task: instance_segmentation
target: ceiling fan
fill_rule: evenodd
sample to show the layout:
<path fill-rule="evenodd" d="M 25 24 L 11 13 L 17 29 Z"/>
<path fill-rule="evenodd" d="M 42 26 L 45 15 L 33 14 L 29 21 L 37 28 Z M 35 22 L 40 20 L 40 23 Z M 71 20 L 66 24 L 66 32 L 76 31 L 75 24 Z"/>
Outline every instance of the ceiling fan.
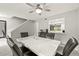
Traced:
<path fill-rule="evenodd" d="M 35 9 L 28 12 L 31 13 L 35 12 L 39 14 L 40 16 L 43 10 L 44 11 L 50 12 L 51 10 L 47 8 L 46 7 L 46 3 L 40 3 L 33 5 L 30 3 L 26 3 L 27 5 Z"/>

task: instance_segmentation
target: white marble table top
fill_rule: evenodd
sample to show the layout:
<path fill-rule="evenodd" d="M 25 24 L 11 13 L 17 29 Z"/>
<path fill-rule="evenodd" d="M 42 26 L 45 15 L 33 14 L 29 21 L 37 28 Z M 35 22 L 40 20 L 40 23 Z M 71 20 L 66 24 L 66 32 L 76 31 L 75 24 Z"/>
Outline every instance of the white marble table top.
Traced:
<path fill-rule="evenodd" d="M 32 36 L 28 37 L 19 39 L 17 39 L 17 41 L 23 43 L 21 44 L 25 44 L 23 45 L 28 48 L 32 51 L 39 56 L 54 56 L 56 53 L 56 51 L 60 43 L 60 41 L 48 39 L 39 37 Z"/>

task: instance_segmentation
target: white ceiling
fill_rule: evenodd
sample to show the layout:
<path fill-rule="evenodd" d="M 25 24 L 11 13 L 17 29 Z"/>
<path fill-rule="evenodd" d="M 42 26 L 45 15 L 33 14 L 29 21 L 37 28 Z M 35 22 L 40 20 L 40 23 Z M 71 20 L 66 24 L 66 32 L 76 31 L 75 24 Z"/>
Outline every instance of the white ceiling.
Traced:
<path fill-rule="evenodd" d="M 27 13 L 32 10 L 33 10 L 33 8 L 29 6 L 24 3 L 0 3 L 0 15 L 9 16 L 15 16 L 24 18 L 34 20 L 36 20 L 40 18 L 44 18 L 54 15 L 65 12 L 79 8 L 79 4 L 77 3 L 47 3 L 46 6 L 48 7 L 45 7 L 51 9 L 51 11 L 49 12 L 44 11 L 43 10 L 42 15 L 38 15 L 38 14 L 34 12 L 32 13 Z"/>

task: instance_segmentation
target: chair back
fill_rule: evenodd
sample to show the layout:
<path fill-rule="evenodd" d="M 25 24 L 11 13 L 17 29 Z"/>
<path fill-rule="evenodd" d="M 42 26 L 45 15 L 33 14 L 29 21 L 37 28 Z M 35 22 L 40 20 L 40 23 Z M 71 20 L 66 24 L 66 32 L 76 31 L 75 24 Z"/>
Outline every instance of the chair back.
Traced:
<path fill-rule="evenodd" d="M 12 39 L 12 37 L 11 39 L 8 35 L 6 38 L 7 38 L 7 42 L 12 51 L 13 55 L 16 56 L 23 56 L 23 54 L 20 48 L 16 45 Z"/>
<path fill-rule="evenodd" d="M 78 44 L 78 41 L 74 38 L 70 38 L 66 44 L 63 50 L 63 56 L 69 56 L 70 54 L 73 50 Z"/>
<path fill-rule="evenodd" d="M 14 44 L 11 40 L 7 38 L 7 42 L 12 52 L 13 56 L 18 56 L 18 55 L 14 49 L 14 47 L 13 49 Z"/>
<path fill-rule="evenodd" d="M 28 37 L 28 32 L 21 32 L 20 35 L 21 33 L 21 38 Z"/>
<path fill-rule="evenodd" d="M 39 32 L 39 37 L 47 38 L 46 37 L 46 32 Z"/>
<path fill-rule="evenodd" d="M 55 33 L 47 33 L 46 37 L 52 39 L 54 39 L 55 35 Z"/>
<path fill-rule="evenodd" d="M 20 48 L 15 44 L 14 43 L 13 48 L 16 52 L 18 56 L 23 56 L 23 52 L 22 52 L 21 48 Z"/>

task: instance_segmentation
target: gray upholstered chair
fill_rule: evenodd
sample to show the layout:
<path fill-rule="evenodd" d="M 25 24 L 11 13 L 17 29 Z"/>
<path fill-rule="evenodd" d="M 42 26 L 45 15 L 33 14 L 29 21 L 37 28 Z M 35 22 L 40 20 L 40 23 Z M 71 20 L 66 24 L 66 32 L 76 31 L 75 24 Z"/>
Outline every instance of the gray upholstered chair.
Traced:
<path fill-rule="evenodd" d="M 13 56 L 22 56 L 23 54 L 21 50 L 14 42 L 9 36 L 5 37 L 7 38 L 7 42 L 12 51 Z"/>
<path fill-rule="evenodd" d="M 7 38 L 7 42 L 12 51 L 14 57 L 15 56 L 36 56 L 36 54 L 35 54 L 31 51 L 30 50 L 24 53 L 23 52 L 20 47 L 18 47 L 16 43 L 12 40 L 12 37 L 11 39 L 8 35 L 6 38 Z"/>
<path fill-rule="evenodd" d="M 20 35 L 21 33 L 21 38 L 28 37 L 28 32 L 21 32 Z"/>
<path fill-rule="evenodd" d="M 55 35 L 55 33 L 47 33 L 46 36 L 46 38 L 53 39 L 54 39 Z"/>
<path fill-rule="evenodd" d="M 63 50 L 62 54 L 59 54 L 57 51 L 56 56 L 69 56 L 70 54 L 73 50 L 78 44 L 78 41 L 74 38 L 70 38 L 66 44 Z"/>

